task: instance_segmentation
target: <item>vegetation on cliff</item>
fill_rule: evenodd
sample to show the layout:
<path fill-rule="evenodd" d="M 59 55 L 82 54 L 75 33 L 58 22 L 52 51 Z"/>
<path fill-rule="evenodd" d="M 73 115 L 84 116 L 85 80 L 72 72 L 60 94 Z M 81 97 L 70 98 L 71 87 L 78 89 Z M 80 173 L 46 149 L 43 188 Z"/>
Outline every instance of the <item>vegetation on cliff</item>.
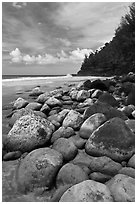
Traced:
<path fill-rule="evenodd" d="M 85 56 L 84 62 L 83 62 L 80 70 L 77 75 L 117 75 L 126 74 L 131 71 L 135 73 L 135 3 L 132 3 L 129 7 L 129 11 L 123 18 L 122 16 L 120 24 L 118 27 L 115 31 L 115 34 L 113 38 L 109 43 L 105 43 L 105 44 L 99 51 L 97 50 L 93 53 L 90 54 L 89 57 Z"/>

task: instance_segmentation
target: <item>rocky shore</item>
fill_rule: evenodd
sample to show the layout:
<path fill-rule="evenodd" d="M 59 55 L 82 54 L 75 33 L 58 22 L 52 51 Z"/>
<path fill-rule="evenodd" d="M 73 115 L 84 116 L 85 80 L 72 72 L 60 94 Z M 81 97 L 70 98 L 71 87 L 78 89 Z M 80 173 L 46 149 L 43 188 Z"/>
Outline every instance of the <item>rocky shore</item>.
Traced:
<path fill-rule="evenodd" d="M 93 81 L 87 80 L 78 84 L 70 84 L 66 87 L 61 86 L 50 92 L 43 92 L 39 86 L 28 92 L 29 96 L 32 100 L 32 102 L 20 97 L 12 103 L 12 111 L 7 115 L 10 131 L 4 135 L 2 148 L 3 170 L 3 201 L 18 202 L 109 202 L 135 202 L 135 76 L 132 72 L 125 76 L 116 76 L 110 79 L 102 80 L 98 79 Z"/>

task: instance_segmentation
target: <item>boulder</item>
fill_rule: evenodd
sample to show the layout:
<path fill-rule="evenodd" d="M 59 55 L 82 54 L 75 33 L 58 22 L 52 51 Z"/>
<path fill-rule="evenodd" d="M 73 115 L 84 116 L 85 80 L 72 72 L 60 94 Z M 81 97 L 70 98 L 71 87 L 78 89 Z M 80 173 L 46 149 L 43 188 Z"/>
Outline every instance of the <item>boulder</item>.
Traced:
<path fill-rule="evenodd" d="M 107 186 L 110 190 L 115 202 L 135 202 L 135 179 L 132 178 L 126 175 L 120 174 L 118 174 L 106 183 Z"/>
<path fill-rule="evenodd" d="M 46 99 L 47 101 L 50 96 L 51 95 L 47 92 L 44 93 L 39 95 L 37 99 L 36 98 L 36 102 L 44 104 L 42 103 L 45 103 Z"/>
<path fill-rule="evenodd" d="M 62 95 L 62 100 L 65 101 L 71 101 L 71 97 L 69 96 L 64 95 L 63 97 Z"/>
<path fill-rule="evenodd" d="M 60 128 L 53 133 L 51 139 L 51 143 L 54 143 L 57 139 L 62 138 L 68 138 L 76 133 L 74 132 L 73 128 L 69 127 L 66 127 L 66 128 L 62 126 Z"/>
<path fill-rule="evenodd" d="M 34 111 L 34 114 L 43 118 L 47 119 L 47 117 L 43 112 L 39 111 Z"/>
<path fill-rule="evenodd" d="M 121 110 L 128 118 L 132 113 L 134 111 L 132 106 L 130 105 L 126 106 L 125 106 L 121 108 Z"/>
<path fill-rule="evenodd" d="M 108 89 L 108 88 L 105 84 L 104 82 L 99 79 L 92 81 L 91 84 L 90 89 L 99 89 L 103 91 L 107 91 Z"/>
<path fill-rule="evenodd" d="M 101 90 L 97 89 L 92 93 L 92 96 L 90 97 L 95 98 L 99 98 L 103 93 Z"/>
<path fill-rule="evenodd" d="M 61 153 L 63 157 L 64 161 L 69 161 L 73 159 L 76 155 L 78 151 L 76 146 L 75 146 L 73 142 L 68 139 L 64 138 L 60 138 L 56 140 L 53 144 L 52 148 Z"/>
<path fill-rule="evenodd" d="M 50 110 L 50 107 L 45 103 L 40 110 L 42 112 L 46 114 L 48 114 Z"/>
<path fill-rule="evenodd" d="M 111 179 L 112 177 L 109 175 L 98 172 L 94 172 L 90 174 L 89 177 L 90 179 L 101 183 L 104 183 Z"/>
<path fill-rule="evenodd" d="M 64 119 L 70 110 L 68 109 L 64 109 L 58 113 L 57 120 L 58 122 L 62 123 Z"/>
<path fill-rule="evenodd" d="M 15 151 L 13 152 L 9 152 L 4 155 L 3 158 L 4 161 L 15 160 L 19 158 L 20 158 L 20 157 L 22 153 L 19 151 Z"/>
<path fill-rule="evenodd" d="M 62 196 L 59 202 L 113 202 L 113 199 L 109 190 L 107 186 L 101 183 L 91 180 L 87 180 L 77 184 L 76 184 L 67 190 Z"/>
<path fill-rule="evenodd" d="M 50 97 L 46 102 L 46 104 L 50 106 L 50 107 L 61 106 L 62 106 L 62 105 L 61 101 L 57 99 L 54 97 Z"/>
<path fill-rule="evenodd" d="M 135 169 L 131 167 L 122 167 L 124 168 L 120 169 L 118 173 L 121 174 L 123 174 L 129 176 L 133 178 L 135 178 Z"/>
<path fill-rule="evenodd" d="M 17 120 L 21 117 L 25 115 L 31 114 L 35 114 L 33 113 L 35 112 L 29 109 L 24 108 L 17 110 L 12 116 L 9 121 L 10 128 L 11 127 L 12 127 L 16 121 Z"/>
<path fill-rule="evenodd" d="M 35 115 L 27 115 L 23 116 L 17 120 L 12 128 L 9 132 L 4 142 L 4 146 L 10 151 L 14 151 L 19 150 L 22 152 L 28 152 L 34 149 L 47 144 L 49 141 L 54 130 L 54 127 L 52 123 L 45 119 Z"/>
<path fill-rule="evenodd" d="M 39 111 L 41 109 L 42 105 L 42 104 L 36 102 L 33 102 L 29 103 L 26 107 L 26 109 L 34 110 Z"/>
<path fill-rule="evenodd" d="M 85 99 L 90 97 L 90 93 L 89 92 L 85 90 L 80 90 L 82 91 L 78 91 L 77 96 L 77 101 L 84 101 Z"/>
<path fill-rule="evenodd" d="M 73 185 L 81 182 L 88 179 L 88 177 L 86 173 L 78 166 L 70 163 L 65 164 L 61 169 L 60 169 L 56 179 L 56 184 L 58 188 L 61 186 L 67 185 L 69 184 L 73 184 Z"/>
<path fill-rule="evenodd" d="M 135 105 L 135 86 L 133 86 L 133 87 L 129 94 L 128 95 L 126 102 L 126 105 L 130 105 L 131 104 Z"/>
<path fill-rule="evenodd" d="M 93 157 L 91 162 L 89 166 L 89 168 L 90 168 L 92 172 L 98 172 L 109 175 L 113 176 L 117 174 L 120 169 L 122 168 L 121 164 L 114 161 L 108 157 L 104 156 L 102 157 Z"/>
<path fill-rule="evenodd" d="M 85 144 L 85 149 L 88 154 L 94 156 L 107 156 L 111 158 L 116 161 L 121 162 L 121 161 L 129 159 L 133 154 L 135 150 L 135 136 L 122 119 L 115 117 L 117 118 L 113 118 L 106 122 L 94 131 L 87 141 L 86 146 Z"/>
<path fill-rule="evenodd" d="M 35 87 L 30 93 L 29 96 L 34 96 L 35 97 L 41 95 L 39 94 L 43 94 L 43 90 L 42 92 L 39 87 Z"/>
<path fill-rule="evenodd" d="M 71 135 L 73 136 L 69 137 L 69 140 L 73 142 L 78 149 L 83 149 L 87 140 L 80 137 L 78 133 L 75 135 Z"/>
<path fill-rule="evenodd" d="M 70 94 L 69 94 L 72 100 L 76 100 L 77 98 L 78 90 L 74 90 L 70 91 Z"/>
<path fill-rule="evenodd" d="M 28 101 L 20 97 L 14 102 L 13 107 L 15 109 L 20 109 L 25 107 L 28 103 Z"/>
<path fill-rule="evenodd" d="M 112 106 L 113 107 L 117 107 L 119 104 L 117 100 L 109 93 L 107 92 L 105 92 L 99 96 L 98 100 L 103 103 L 106 103 Z"/>
<path fill-rule="evenodd" d="M 102 124 L 107 120 L 104 114 L 100 113 L 97 113 L 91 116 L 86 120 L 85 121 L 80 128 L 80 129 L 79 133 L 82 138 L 87 139 L 88 139 L 93 132 L 95 130 Z"/>
<path fill-rule="evenodd" d="M 48 148 L 42 148 L 34 150 L 27 155 L 21 162 L 17 171 L 17 183 L 19 191 L 26 193 L 29 191 L 33 191 L 34 188 L 42 187 L 46 189 L 52 188 L 51 187 L 52 185 L 59 169 L 62 165 L 63 160 L 62 155 L 58 152 L 52 149 Z"/>
<path fill-rule="evenodd" d="M 128 162 L 127 166 L 131 167 L 135 169 L 135 153 L 130 159 Z"/>
<path fill-rule="evenodd" d="M 133 118 L 135 118 L 135 109 L 132 113 Z"/>
<path fill-rule="evenodd" d="M 63 121 L 63 126 L 66 127 L 72 127 L 75 131 L 75 129 L 79 129 L 83 121 L 83 118 L 81 114 L 76 111 L 72 110 L 70 110 L 70 111 L 67 115 Z"/>
<path fill-rule="evenodd" d="M 132 132 L 135 133 L 135 120 L 128 119 L 128 120 L 125 121 L 125 122 Z"/>

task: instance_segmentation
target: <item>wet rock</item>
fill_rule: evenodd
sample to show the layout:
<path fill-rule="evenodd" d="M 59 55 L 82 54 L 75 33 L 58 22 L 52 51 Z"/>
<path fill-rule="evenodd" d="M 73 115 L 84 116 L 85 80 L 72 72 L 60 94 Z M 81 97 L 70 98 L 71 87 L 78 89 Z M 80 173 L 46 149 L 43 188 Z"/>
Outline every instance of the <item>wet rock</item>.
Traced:
<path fill-rule="evenodd" d="M 117 100 L 110 94 L 108 92 L 104 92 L 106 93 L 101 94 L 98 99 L 100 102 L 109 104 L 110 105 L 113 107 L 117 107 L 119 104 Z"/>
<path fill-rule="evenodd" d="M 111 158 L 116 161 L 121 162 L 130 158 L 133 154 L 135 150 L 135 136 L 122 119 L 118 118 L 113 118 L 106 122 L 94 131 L 88 140 L 85 146 L 85 149 L 88 154 L 94 156 L 107 156 Z"/>
<path fill-rule="evenodd" d="M 104 114 L 100 113 L 97 113 L 91 116 L 86 120 L 85 121 L 80 128 L 80 129 L 79 133 L 82 138 L 87 139 L 88 139 L 93 132 L 95 130 L 102 124 L 107 120 Z"/>
<path fill-rule="evenodd" d="M 79 129 L 83 121 L 83 118 L 81 114 L 73 110 L 70 110 L 70 111 L 67 115 L 63 121 L 63 126 L 66 127 L 72 127 L 75 131 L 75 129 Z"/>
<path fill-rule="evenodd" d="M 20 109 L 25 107 L 28 103 L 28 101 L 20 97 L 14 102 L 13 108 L 16 109 Z"/>
<path fill-rule="evenodd" d="M 62 154 L 63 158 L 65 161 L 69 161 L 73 159 L 76 155 L 78 151 L 76 146 L 75 146 L 73 142 L 68 139 L 64 138 L 60 138 L 56 140 L 53 144 L 52 148 L 54 149 Z"/>
<path fill-rule="evenodd" d="M 19 151 L 15 151 L 13 152 L 9 152 L 4 155 L 3 159 L 4 161 L 15 160 L 19 158 L 20 158 L 20 157 L 22 153 Z"/>
<path fill-rule="evenodd" d="M 74 132 L 73 128 L 69 127 L 66 127 L 66 128 L 62 126 L 52 134 L 51 143 L 54 143 L 57 139 L 62 138 L 68 138 L 76 133 Z"/>
<path fill-rule="evenodd" d="M 109 190 L 107 186 L 98 182 L 91 180 L 87 180 L 77 184 L 76 184 L 70 188 L 64 193 L 59 202 L 113 202 L 113 199 Z"/>
<path fill-rule="evenodd" d="M 14 151 L 19 150 L 22 152 L 30 151 L 36 148 L 47 144 L 48 143 L 55 128 L 52 123 L 45 119 L 35 115 L 24 115 L 26 116 L 22 116 L 19 120 L 17 120 L 12 128 L 8 134 L 4 142 L 4 146 L 10 151 Z"/>
<path fill-rule="evenodd" d="M 98 172 L 94 172 L 90 174 L 89 177 L 90 179 L 101 183 L 104 183 L 111 179 L 111 176 L 109 175 Z"/>
<path fill-rule="evenodd" d="M 135 178 L 135 169 L 130 167 L 123 167 L 123 168 L 119 170 L 119 174 L 123 174 L 129 176 L 133 178 Z"/>
<path fill-rule="evenodd" d="M 34 110 L 39 111 L 41 109 L 42 105 L 42 104 L 36 102 L 33 102 L 29 103 L 26 107 L 26 109 Z"/>
<path fill-rule="evenodd" d="M 50 97 L 46 102 L 46 104 L 50 106 L 50 107 L 61 106 L 62 105 L 61 101 L 57 99 L 54 97 Z"/>
<path fill-rule="evenodd" d="M 130 159 L 128 162 L 127 166 L 131 167 L 135 169 L 135 153 Z"/>
<path fill-rule="evenodd" d="M 120 169 L 122 168 L 121 164 L 114 161 L 108 157 L 104 156 L 102 157 L 93 157 L 91 162 L 89 166 L 89 168 L 90 168 L 92 172 L 98 172 L 109 175 L 113 176 L 117 174 Z"/>
<path fill-rule="evenodd" d="M 135 179 L 132 178 L 126 175 L 121 174 L 117 174 L 117 175 L 107 182 L 107 184 L 106 184 L 110 190 L 115 202 L 135 202 Z"/>
<path fill-rule="evenodd" d="M 39 94 L 43 94 L 43 90 L 42 92 L 39 87 L 34 88 L 30 93 L 29 96 L 36 96 L 34 97 L 41 95 Z"/>
<path fill-rule="evenodd" d="M 18 188 L 20 191 L 25 193 L 29 191 L 33 191 L 34 188 L 43 187 L 45 187 L 45 189 L 51 188 L 52 185 L 57 173 L 59 169 L 62 165 L 62 155 L 58 152 L 52 149 L 48 148 L 39 148 L 41 149 L 37 149 L 29 153 L 21 162 L 17 172 L 17 182 Z"/>
<path fill-rule="evenodd" d="M 84 101 L 85 99 L 90 97 L 90 93 L 89 92 L 85 90 L 82 90 L 78 92 L 77 95 L 77 101 Z"/>
<path fill-rule="evenodd" d="M 57 187 L 63 186 L 69 184 L 73 184 L 73 185 L 81 182 L 88 179 L 88 177 L 86 173 L 78 166 L 70 163 L 65 164 L 61 169 L 60 169 L 56 179 L 56 183 Z"/>

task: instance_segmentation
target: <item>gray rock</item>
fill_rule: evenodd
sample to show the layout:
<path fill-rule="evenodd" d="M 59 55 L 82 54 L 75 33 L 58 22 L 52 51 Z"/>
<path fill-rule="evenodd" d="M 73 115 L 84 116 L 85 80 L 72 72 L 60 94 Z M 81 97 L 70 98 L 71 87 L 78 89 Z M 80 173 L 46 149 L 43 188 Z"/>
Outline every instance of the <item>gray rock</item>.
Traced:
<path fill-rule="evenodd" d="M 29 96 L 38 96 L 44 92 L 42 91 L 41 91 L 39 87 L 34 88 L 30 93 Z"/>
<path fill-rule="evenodd" d="M 126 120 L 125 122 L 132 132 L 135 133 L 135 120 L 131 119 Z"/>
<path fill-rule="evenodd" d="M 8 134 L 4 142 L 4 145 L 8 150 L 13 151 L 19 150 L 22 152 L 30 151 L 36 148 L 47 144 L 48 143 L 55 128 L 52 123 L 45 119 L 35 115 L 24 115 L 26 116 L 22 116 L 19 120 L 17 120 L 12 128 Z"/>
<path fill-rule="evenodd" d="M 76 146 L 75 146 L 73 142 L 68 139 L 64 138 L 60 138 L 56 140 L 53 144 L 52 148 L 54 149 L 62 154 L 63 158 L 65 161 L 69 161 L 73 159 L 76 155 L 78 151 Z"/>
<path fill-rule="evenodd" d="M 28 103 L 28 101 L 20 97 L 14 102 L 13 108 L 16 109 L 20 109 L 25 107 Z"/>
<path fill-rule="evenodd" d="M 73 185 L 81 182 L 88 179 L 88 177 L 86 173 L 78 166 L 70 163 L 65 164 L 61 169 L 60 169 L 56 179 L 56 183 L 57 187 L 63 186 L 69 184 L 73 184 Z"/>
<path fill-rule="evenodd" d="M 94 98 L 99 98 L 99 96 L 100 96 L 104 93 L 100 90 L 98 89 L 93 92 L 91 97 Z"/>
<path fill-rule="evenodd" d="M 132 167 L 135 169 L 135 153 L 130 159 L 128 162 L 127 166 Z"/>
<path fill-rule="evenodd" d="M 121 174 L 117 174 L 117 175 L 107 182 L 106 184 L 110 190 L 115 202 L 135 202 L 135 179 L 132 178 L 126 175 Z"/>
<path fill-rule="evenodd" d="M 89 166 L 89 168 L 90 168 L 92 172 L 98 172 L 109 175 L 113 176 L 117 174 L 122 167 L 121 164 L 116 162 L 109 158 L 105 156 L 101 157 L 93 157 L 91 162 Z"/>
<path fill-rule="evenodd" d="M 90 93 L 89 92 L 85 90 L 80 90 L 82 91 L 78 91 L 77 96 L 78 97 L 76 97 L 78 101 L 84 101 L 85 99 L 90 97 Z"/>
<path fill-rule="evenodd" d="M 74 129 L 79 129 L 83 121 L 83 118 L 81 114 L 73 110 L 70 110 L 70 111 L 67 115 L 63 121 L 63 126 L 66 127 L 72 127 Z"/>
<path fill-rule="evenodd" d="M 99 96 L 98 100 L 101 102 L 106 103 L 112 106 L 113 107 L 117 107 L 119 104 L 117 100 L 110 94 L 107 92 L 103 93 L 103 94 Z"/>
<path fill-rule="evenodd" d="M 26 107 L 26 109 L 29 109 L 39 111 L 41 109 L 42 105 L 42 104 L 36 102 L 33 102 L 29 103 Z"/>
<path fill-rule="evenodd" d="M 132 114 L 133 110 L 132 106 L 130 105 L 126 106 L 125 106 L 120 110 L 128 117 Z"/>
<path fill-rule="evenodd" d="M 102 124 L 107 120 L 104 114 L 100 113 L 97 113 L 91 116 L 86 120 L 85 121 L 80 128 L 80 132 L 79 133 L 82 138 L 87 139 L 90 137 L 90 136 L 94 131 L 95 130 Z"/>
<path fill-rule="evenodd" d="M 109 175 L 98 172 L 94 172 L 90 174 L 89 177 L 90 179 L 101 183 L 104 183 L 111 179 L 112 177 Z"/>
<path fill-rule="evenodd" d="M 15 151 L 13 152 L 9 152 L 4 155 L 3 158 L 4 161 L 15 160 L 19 158 L 20 158 L 20 157 L 22 153 L 19 151 Z"/>
<path fill-rule="evenodd" d="M 54 97 L 50 97 L 46 102 L 46 104 L 50 106 L 50 107 L 61 106 L 62 105 L 61 101 Z"/>
<path fill-rule="evenodd" d="M 46 114 L 48 114 L 50 110 L 50 107 L 45 103 L 40 110 L 42 112 Z"/>
<path fill-rule="evenodd" d="M 39 148 L 41 149 L 37 149 L 29 153 L 21 162 L 19 167 L 17 171 L 17 183 L 19 191 L 25 193 L 29 191 L 33 191 L 34 188 L 43 187 L 46 189 L 50 188 L 53 183 L 54 180 L 60 167 L 62 166 L 62 155 L 58 152 L 52 149 L 48 148 Z"/>
<path fill-rule="evenodd" d="M 74 132 L 73 128 L 69 127 L 66 127 L 66 128 L 62 126 L 52 134 L 51 143 L 54 143 L 57 139 L 62 138 L 68 138 L 76 133 Z"/>
<path fill-rule="evenodd" d="M 123 174 L 129 176 L 133 178 L 135 178 L 135 169 L 130 167 L 122 167 L 124 168 L 120 169 L 118 173 L 121 174 Z"/>
<path fill-rule="evenodd" d="M 36 102 L 41 103 L 45 103 L 46 99 L 47 101 L 50 96 L 51 95 L 47 92 L 44 93 L 39 95 L 37 99 L 36 98 Z"/>
<path fill-rule="evenodd" d="M 64 95 L 63 97 L 62 95 L 62 100 L 65 101 L 70 101 L 71 99 L 71 97 L 69 96 Z"/>
<path fill-rule="evenodd" d="M 21 117 L 25 115 L 32 114 L 30 115 L 34 114 L 34 111 L 33 111 L 29 109 L 22 108 L 22 109 L 16 111 L 12 116 L 9 121 L 9 125 L 12 127 L 16 121 L 17 120 Z"/>
<path fill-rule="evenodd" d="M 71 135 L 73 136 L 69 137 L 69 140 L 73 142 L 78 149 L 83 149 L 87 140 L 80 137 L 79 134 L 75 134 L 77 135 Z"/>
<path fill-rule="evenodd" d="M 112 119 L 106 122 L 94 131 L 90 137 L 87 141 L 86 146 L 85 144 L 85 149 L 88 154 L 94 156 L 107 156 L 111 158 L 116 161 L 121 162 L 130 158 L 133 154 L 135 150 L 135 136 L 122 119 L 118 118 L 112 118 Z"/>
<path fill-rule="evenodd" d="M 73 90 L 69 92 L 71 93 L 69 94 L 72 100 L 76 100 L 77 99 L 77 95 L 78 91 L 77 90 Z"/>
<path fill-rule="evenodd" d="M 132 112 L 132 116 L 135 118 L 135 110 Z"/>
<path fill-rule="evenodd" d="M 107 186 L 98 182 L 91 180 L 87 180 L 77 184 L 76 184 L 70 188 L 64 193 L 59 202 L 113 202 L 113 199 L 109 190 Z"/>

